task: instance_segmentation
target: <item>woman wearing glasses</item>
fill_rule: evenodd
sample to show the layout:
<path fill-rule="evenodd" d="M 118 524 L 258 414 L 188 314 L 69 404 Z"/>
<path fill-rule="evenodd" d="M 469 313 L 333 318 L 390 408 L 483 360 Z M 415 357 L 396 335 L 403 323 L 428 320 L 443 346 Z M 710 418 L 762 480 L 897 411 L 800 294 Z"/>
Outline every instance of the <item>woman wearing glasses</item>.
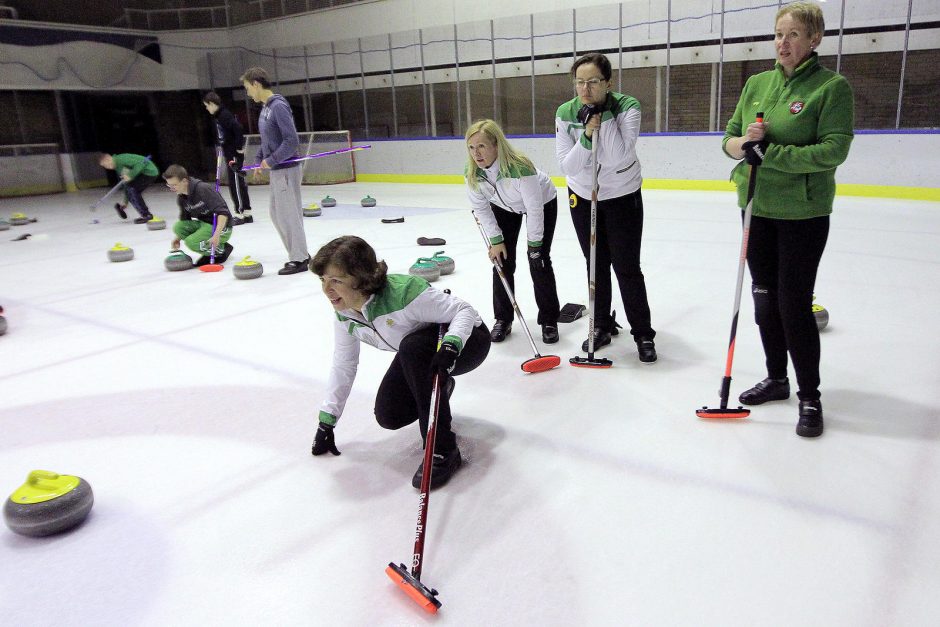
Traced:
<path fill-rule="evenodd" d="M 643 224 L 643 205 L 641 193 L 641 168 L 635 150 L 641 122 L 640 103 L 633 97 L 610 91 L 611 65 L 605 54 L 588 54 L 577 59 L 571 69 L 578 96 L 558 107 L 556 115 L 556 154 L 567 183 L 572 219 L 585 259 L 589 260 L 591 207 L 593 176 L 592 143 L 597 139 L 597 174 L 598 188 L 595 278 L 596 292 L 594 350 L 609 344 L 618 326 L 610 312 L 612 291 L 611 266 L 617 277 L 626 315 L 641 362 L 650 363 L 657 359 L 645 282 L 640 266 L 640 254 Z M 581 350 L 589 351 L 586 340 Z"/>

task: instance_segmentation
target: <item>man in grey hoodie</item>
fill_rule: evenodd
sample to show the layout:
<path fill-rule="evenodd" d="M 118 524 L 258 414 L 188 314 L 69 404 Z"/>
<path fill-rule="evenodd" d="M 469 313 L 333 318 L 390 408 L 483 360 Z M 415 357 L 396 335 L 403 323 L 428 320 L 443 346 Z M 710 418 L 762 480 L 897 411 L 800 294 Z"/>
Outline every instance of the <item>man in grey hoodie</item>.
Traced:
<path fill-rule="evenodd" d="M 277 274 L 283 275 L 293 274 L 306 271 L 310 260 L 303 224 L 301 190 L 302 168 L 298 162 L 283 163 L 297 155 L 299 140 L 290 106 L 283 96 L 273 93 L 267 73 L 262 67 L 251 67 L 239 78 L 252 101 L 263 104 L 258 123 L 261 141 L 258 157 L 260 168 L 269 172 L 270 182 L 270 217 L 288 253 L 289 260 Z"/>

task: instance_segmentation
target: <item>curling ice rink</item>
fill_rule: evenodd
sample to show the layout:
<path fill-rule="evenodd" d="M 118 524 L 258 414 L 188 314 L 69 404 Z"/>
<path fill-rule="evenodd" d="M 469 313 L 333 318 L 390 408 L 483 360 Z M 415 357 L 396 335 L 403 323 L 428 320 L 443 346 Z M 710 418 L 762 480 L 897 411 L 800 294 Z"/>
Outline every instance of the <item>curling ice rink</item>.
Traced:
<path fill-rule="evenodd" d="M 97 499 L 87 522 L 65 535 L 36 540 L 0 530 L 0 622 L 7 625 L 717 625 L 927 626 L 940 617 L 940 332 L 940 212 L 936 203 L 838 197 L 817 285 L 817 300 L 831 312 L 830 326 L 822 333 L 825 434 L 815 441 L 795 436 L 797 400 L 756 407 L 747 421 L 706 422 L 695 418 L 695 408 L 716 405 L 728 338 L 740 236 L 739 219 L 731 193 L 647 191 L 643 258 L 659 355 L 658 364 L 642 365 L 628 334 L 598 353 L 615 361 L 610 371 L 577 369 L 566 365 L 586 336 L 587 320 L 560 325 L 561 343 L 539 351 L 562 356 L 561 368 L 528 376 L 518 366 L 532 354 L 519 322 L 477 371 L 458 378 L 452 405 L 465 466 L 446 488 L 432 493 L 423 578 L 444 604 L 436 618 L 426 615 L 385 577 L 386 563 L 410 561 L 418 502 L 409 481 L 421 458 L 417 427 L 385 432 L 372 417 L 373 394 L 392 356 L 366 347 L 351 398 L 335 433 L 342 456 L 313 458 L 310 449 L 332 353 L 331 309 L 313 275 L 276 276 L 286 257 L 267 215 L 267 188 L 253 188 L 256 223 L 235 229 L 234 252 L 222 274 L 168 273 L 162 265 L 173 234 L 123 222 L 105 205 L 93 225 L 88 207 L 104 190 L 0 201 L 0 217 L 22 211 L 39 222 L 0 232 L 0 297 L 10 329 L 0 340 L 0 489 L 7 498 L 33 468 L 78 475 L 89 481 Z M 372 243 L 394 272 L 405 272 L 417 257 L 437 250 L 415 245 L 417 236 L 444 237 L 457 271 L 434 284 L 470 301 L 492 324 L 490 268 L 461 187 L 359 184 L 303 189 L 305 204 L 330 193 L 341 204 L 305 221 L 311 252 L 336 235 L 357 234 Z M 561 302 L 587 303 L 584 267 L 567 212 L 561 209 L 553 254 Z M 733 397 L 765 375 L 750 299 L 745 297 L 734 365 Z M 524 262 L 517 275 L 518 300 L 537 337 L 535 301 Z M 152 210 L 171 224 L 177 214 L 172 194 L 156 186 L 147 195 Z M 263 278 L 235 281 L 231 266 L 247 254 L 265 264 Z M 109 263 L 105 253 L 118 241 L 135 249 L 133 262 Z M 358 206 L 367 192 L 379 200 L 374 210 Z M 401 216 L 404 224 L 381 224 L 379 218 Z"/>

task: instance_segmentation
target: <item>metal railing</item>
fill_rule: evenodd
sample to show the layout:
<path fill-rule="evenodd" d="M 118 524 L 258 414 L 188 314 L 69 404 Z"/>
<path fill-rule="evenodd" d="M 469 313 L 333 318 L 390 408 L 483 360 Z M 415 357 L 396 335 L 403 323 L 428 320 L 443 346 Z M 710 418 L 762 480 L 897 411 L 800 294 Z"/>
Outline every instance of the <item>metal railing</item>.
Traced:
<path fill-rule="evenodd" d="M 206 7 L 194 7 L 171 9 L 141 9 L 125 8 L 123 17 L 118 21 L 123 27 L 151 30 L 179 30 L 209 28 L 224 28 L 292 15 L 323 10 L 356 3 L 375 0 L 249 0 L 249 2 L 235 5 L 228 4 Z"/>

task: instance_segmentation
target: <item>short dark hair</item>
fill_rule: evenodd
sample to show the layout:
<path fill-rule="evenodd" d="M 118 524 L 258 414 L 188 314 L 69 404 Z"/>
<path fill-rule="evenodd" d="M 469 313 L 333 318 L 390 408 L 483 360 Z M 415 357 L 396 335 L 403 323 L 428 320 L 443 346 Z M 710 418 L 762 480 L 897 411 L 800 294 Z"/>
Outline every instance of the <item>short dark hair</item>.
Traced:
<path fill-rule="evenodd" d="M 269 89 L 271 85 L 267 72 L 262 67 L 255 66 L 247 69 L 240 78 L 240 82 L 259 83 L 264 89 Z"/>
<path fill-rule="evenodd" d="M 354 279 L 357 284 L 350 287 L 369 294 L 375 294 L 385 287 L 387 280 L 387 264 L 383 261 L 379 261 L 373 248 L 361 238 L 347 235 L 337 238 L 322 246 L 312 259 L 310 263 L 310 270 L 318 276 L 322 277 L 330 264 L 339 268 Z"/>
<path fill-rule="evenodd" d="M 612 69 L 610 61 L 605 55 L 598 53 L 589 53 L 578 58 L 573 64 L 570 71 L 572 77 L 576 76 L 577 69 L 581 66 L 587 64 L 593 64 L 600 70 L 605 81 L 610 81 L 612 74 Z"/>
<path fill-rule="evenodd" d="M 162 175 L 163 179 L 166 180 L 170 178 L 174 178 L 181 180 L 189 177 L 186 169 L 182 166 L 177 164 L 173 164 L 168 166 Z"/>
<path fill-rule="evenodd" d="M 209 91 L 203 96 L 202 101 L 204 103 L 210 103 L 220 107 L 223 105 L 221 99 L 217 93 L 213 91 Z"/>

